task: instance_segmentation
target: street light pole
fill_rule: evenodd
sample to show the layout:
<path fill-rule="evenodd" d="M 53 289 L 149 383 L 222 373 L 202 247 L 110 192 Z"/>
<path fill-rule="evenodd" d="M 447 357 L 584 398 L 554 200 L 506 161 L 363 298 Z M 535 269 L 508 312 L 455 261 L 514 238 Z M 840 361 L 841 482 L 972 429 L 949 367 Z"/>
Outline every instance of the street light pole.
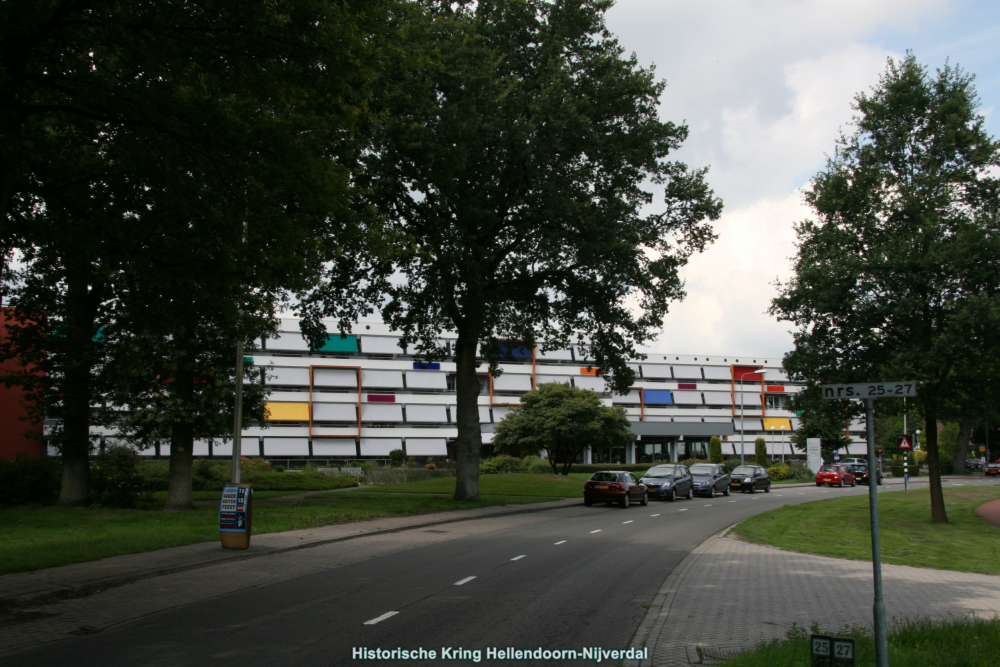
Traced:
<path fill-rule="evenodd" d="M 762 376 L 769 371 L 765 369 L 761 368 L 743 372 L 739 377 L 740 387 L 741 427 L 741 465 L 745 465 L 745 447 L 744 424 L 744 411 L 743 380 L 748 375 L 754 375 L 758 374 Z"/>
<path fill-rule="evenodd" d="M 866 424 L 868 469 L 871 473 L 869 481 L 870 516 L 872 540 L 874 590 L 874 602 L 873 606 L 876 658 L 877 667 L 889 667 L 888 657 L 886 613 L 883 597 L 881 565 L 877 482 L 875 470 L 875 445 L 873 399 L 867 397 L 866 402 Z"/>
<path fill-rule="evenodd" d="M 783 425 L 781 426 L 782 440 L 782 445 L 781 454 L 783 463 L 785 461 L 784 456 L 784 443 L 785 441 L 784 436 L 785 426 Z"/>

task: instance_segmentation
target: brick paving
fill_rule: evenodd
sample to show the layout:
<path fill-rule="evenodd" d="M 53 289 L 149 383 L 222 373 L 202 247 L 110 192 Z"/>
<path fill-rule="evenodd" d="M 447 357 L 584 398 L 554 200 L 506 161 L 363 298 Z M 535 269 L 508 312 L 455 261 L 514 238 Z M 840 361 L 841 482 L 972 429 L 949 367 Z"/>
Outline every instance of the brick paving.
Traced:
<path fill-rule="evenodd" d="M 712 657 L 722 657 L 750 647 L 760 641 L 783 637 L 794 623 L 807 629 L 815 622 L 826 631 L 835 631 L 852 624 L 871 625 L 873 596 L 871 564 L 790 552 L 735 540 L 723 532 L 698 546 L 666 579 L 634 637 L 633 646 L 650 646 L 650 660 L 626 662 L 631 667 L 668 667 L 713 663 Z M 1000 577 L 883 564 L 884 598 L 890 622 L 908 617 L 993 616 L 1000 611 Z"/>

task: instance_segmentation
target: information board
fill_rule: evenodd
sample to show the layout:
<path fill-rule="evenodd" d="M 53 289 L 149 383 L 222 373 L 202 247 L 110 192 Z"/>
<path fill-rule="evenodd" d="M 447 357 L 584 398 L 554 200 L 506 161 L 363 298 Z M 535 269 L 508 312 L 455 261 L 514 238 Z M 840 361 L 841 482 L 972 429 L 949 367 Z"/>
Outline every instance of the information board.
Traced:
<path fill-rule="evenodd" d="M 223 491 L 220 507 L 219 522 L 219 531 L 231 533 L 246 533 L 248 528 L 247 513 L 247 504 L 250 491 L 249 486 L 235 485 L 227 485 Z"/>
<path fill-rule="evenodd" d="M 819 469 L 823 464 L 821 448 L 821 438 L 807 438 L 807 465 L 814 474 L 818 473 Z"/>
<path fill-rule="evenodd" d="M 835 385 L 822 385 L 823 399 L 856 399 L 892 397 L 913 397 L 917 395 L 915 382 L 882 382 L 880 383 L 866 383 Z"/>

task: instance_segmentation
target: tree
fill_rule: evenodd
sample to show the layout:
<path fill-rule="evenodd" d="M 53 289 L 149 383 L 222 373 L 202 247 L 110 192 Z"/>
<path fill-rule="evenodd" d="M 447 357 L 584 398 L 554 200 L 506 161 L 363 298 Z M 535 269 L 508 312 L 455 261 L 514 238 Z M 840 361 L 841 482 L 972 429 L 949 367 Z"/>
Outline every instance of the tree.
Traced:
<path fill-rule="evenodd" d="M 656 108 L 664 86 L 623 52 L 604 24 L 607 0 L 495 0 L 472 3 L 425 2 L 426 12 L 407 21 L 407 36 L 419 53 L 384 84 L 385 122 L 380 126 L 365 176 L 379 207 L 400 233 L 394 266 L 400 279 L 388 286 L 382 317 L 427 359 L 445 356 L 436 343 L 443 331 L 456 332 L 457 460 L 456 501 L 478 498 L 478 468 L 482 441 L 478 415 L 480 357 L 495 375 L 509 339 L 551 350 L 579 343 L 615 390 L 624 392 L 635 378 L 626 363 L 658 331 L 670 302 L 685 295 L 677 270 L 715 238 L 707 221 L 717 219 L 722 207 L 704 181 L 705 172 L 666 159 L 687 137 L 687 127 L 659 121 Z M 306 326 L 323 335 L 316 323 L 342 303 L 338 290 L 329 287 L 312 295 Z M 663 187 L 666 208 L 653 212 L 649 186 Z"/>
<path fill-rule="evenodd" d="M 824 460 L 829 460 L 835 451 L 846 447 L 851 443 L 847 433 L 851 421 L 850 402 L 823 399 L 819 387 L 812 385 L 793 395 L 787 405 L 788 409 L 796 412 L 799 416 L 800 423 L 791 438 L 792 443 L 802 452 L 807 451 L 807 439 L 821 438 L 821 453 Z"/>
<path fill-rule="evenodd" d="M 568 475 L 574 459 L 588 448 L 626 446 L 635 441 L 623 408 L 603 406 L 596 392 L 577 388 L 561 383 L 547 383 L 521 397 L 522 404 L 513 408 L 495 427 L 493 443 L 496 452 L 521 457 L 545 452 L 555 475 L 562 463 L 562 475 Z"/>
<path fill-rule="evenodd" d="M 765 439 L 760 437 L 755 439 L 755 461 L 756 465 L 768 467 L 770 466 L 770 460 L 767 453 L 767 447 Z"/>
<path fill-rule="evenodd" d="M 709 443 L 710 460 L 714 463 L 720 464 L 723 462 L 723 458 L 721 440 L 718 436 L 711 436 Z"/>
<path fill-rule="evenodd" d="M 932 521 L 947 522 L 941 486 L 936 423 L 963 392 L 975 393 L 970 372 L 977 367 L 995 368 L 1000 345 L 1000 276 L 994 260 L 1000 250 L 1000 183 L 993 173 L 1000 160 L 1000 146 L 985 133 L 971 76 L 949 64 L 931 77 L 911 53 L 898 62 L 891 60 L 877 87 L 855 98 L 854 134 L 841 136 L 835 154 L 812 182 L 806 197 L 818 220 L 799 223 L 794 278 L 781 286 L 770 312 L 796 324 L 795 349 L 785 358 L 785 366 L 796 379 L 854 381 L 918 381 L 930 477 Z"/>

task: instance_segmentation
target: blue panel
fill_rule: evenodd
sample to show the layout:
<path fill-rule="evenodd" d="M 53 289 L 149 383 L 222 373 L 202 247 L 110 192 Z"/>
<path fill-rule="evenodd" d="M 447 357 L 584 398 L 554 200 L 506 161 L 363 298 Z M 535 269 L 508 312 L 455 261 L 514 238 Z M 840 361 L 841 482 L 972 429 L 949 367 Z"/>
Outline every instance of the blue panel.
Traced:
<path fill-rule="evenodd" d="M 501 356 L 517 360 L 532 360 L 532 355 L 531 349 L 526 347 L 523 343 L 516 341 L 498 341 L 498 345 L 500 350 Z"/>
<path fill-rule="evenodd" d="M 440 362 L 413 362 L 413 370 L 440 370 Z"/>
<path fill-rule="evenodd" d="M 644 404 L 648 405 L 653 404 L 673 404 L 672 392 L 669 390 L 647 390 L 649 389 L 643 391 Z"/>

